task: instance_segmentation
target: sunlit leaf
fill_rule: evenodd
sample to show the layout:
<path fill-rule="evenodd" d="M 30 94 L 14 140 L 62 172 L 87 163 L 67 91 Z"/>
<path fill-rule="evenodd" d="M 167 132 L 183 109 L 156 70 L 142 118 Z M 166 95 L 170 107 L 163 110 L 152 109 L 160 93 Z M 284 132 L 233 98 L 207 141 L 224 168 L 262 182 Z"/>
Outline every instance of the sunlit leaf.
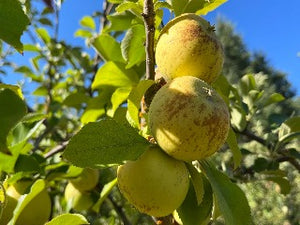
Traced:
<path fill-rule="evenodd" d="M 97 89 L 99 88 L 108 86 L 109 87 L 129 87 L 138 83 L 139 81 L 139 75 L 132 69 L 126 69 L 124 64 L 116 62 L 110 61 L 104 64 L 97 72 L 94 80 L 92 84 L 92 89 Z"/>
<path fill-rule="evenodd" d="M 145 39 L 145 29 L 143 25 L 135 25 L 130 28 L 126 33 L 121 43 L 121 46 L 122 54 L 124 58 L 127 62 L 127 64 L 126 68 L 130 68 L 136 64 L 138 64 L 145 60 L 145 45 L 144 47 Z"/>
<path fill-rule="evenodd" d="M 144 138 L 140 136 L 134 128 L 120 124 L 111 119 L 105 119 L 98 122 L 89 123 L 80 130 L 76 135 L 72 137 L 64 152 L 63 157 L 74 165 L 80 167 L 86 167 L 97 168 L 105 166 L 109 166 L 123 163 L 126 160 L 136 160 L 150 145 Z"/>
<path fill-rule="evenodd" d="M 130 118 L 130 122 L 132 122 L 132 126 L 138 128 L 140 127 L 139 118 L 139 111 L 141 107 L 141 101 L 143 96 L 146 91 L 154 82 L 155 81 L 149 80 L 143 80 L 134 88 L 133 88 L 128 98 L 128 117 Z"/>
<path fill-rule="evenodd" d="M 84 216 L 80 214 L 63 214 L 54 218 L 49 222 L 48 222 L 44 225 L 86 225 L 90 224 Z"/>
<path fill-rule="evenodd" d="M 125 62 L 125 61 L 122 56 L 120 44 L 114 38 L 108 34 L 103 33 L 98 36 L 91 41 L 92 46 L 93 46 L 105 61 Z"/>
<path fill-rule="evenodd" d="M 95 30 L 96 26 L 94 19 L 90 16 L 84 16 L 80 21 L 80 25 L 84 27 L 91 28 L 89 29 Z"/>
<path fill-rule="evenodd" d="M 114 186 L 115 187 L 117 184 L 117 179 L 115 179 L 106 184 L 104 186 L 102 189 L 101 194 L 100 192 L 100 197 L 96 203 L 94 204 L 93 209 L 95 212 L 99 213 L 100 209 L 101 206 L 104 201 L 111 192 Z"/>

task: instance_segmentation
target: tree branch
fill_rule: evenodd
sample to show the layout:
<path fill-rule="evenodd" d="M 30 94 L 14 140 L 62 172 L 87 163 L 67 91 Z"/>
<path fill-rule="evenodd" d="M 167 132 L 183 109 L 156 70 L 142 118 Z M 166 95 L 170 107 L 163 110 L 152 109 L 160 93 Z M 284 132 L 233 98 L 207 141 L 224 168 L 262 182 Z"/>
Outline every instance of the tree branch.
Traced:
<path fill-rule="evenodd" d="M 45 156 L 43 157 L 48 158 L 58 153 L 59 152 L 63 151 L 66 147 L 68 143 L 68 141 L 66 141 L 64 142 L 59 145 L 58 145 L 45 154 Z"/>
<path fill-rule="evenodd" d="M 115 210 L 120 217 L 124 225 L 132 225 L 132 224 L 128 219 L 126 215 L 123 210 L 123 208 L 118 205 L 114 200 L 111 195 L 108 195 L 108 198 L 112 204 Z"/>
<path fill-rule="evenodd" d="M 144 0 L 144 7 L 142 17 L 143 15 L 144 20 L 146 36 L 146 41 L 145 45 L 146 49 L 146 79 L 149 79 L 154 80 L 155 72 L 154 67 L 155 69 L 155 65 L 154 44 L 155 24 L 155 16 L 153 0 Z"/>

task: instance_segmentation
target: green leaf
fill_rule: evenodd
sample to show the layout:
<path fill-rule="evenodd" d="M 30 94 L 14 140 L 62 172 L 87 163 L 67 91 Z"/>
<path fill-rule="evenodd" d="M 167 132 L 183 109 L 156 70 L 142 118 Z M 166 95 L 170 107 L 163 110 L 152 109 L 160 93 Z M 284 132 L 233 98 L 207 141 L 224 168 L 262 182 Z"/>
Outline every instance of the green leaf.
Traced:
<path fill-rule="evenodd" d="M 136 22 L 133 22 L 134 19 L 137 19 L 137 17 L 131 13 L 127 11 L 126 11 L 122 13 L 115 13 L 108 16 L 107 17 L 110 22 L 110 23 L 106 28 L 105 26 L 104 32 L 118 31 L 122 31 L 127 30 Z M 142 19 L 138 20 L 138 23 L 143 23 Z"/>
<path fill-rule="evenodd" d="M 29 171 L 38 172 L 40 171 L 40 167 L 38 162 L 35 157 L 27 155 L 20 154 L 17 161 L 15 164 L 14 172 L 27 172 Z"/>
<path fill-rule="evenodd" d="M 227 143 L 231 150 L 233 155 L 234 163 L 234 169 L 236 169 L 240 164 L 242 159 L 242 155 L 238 145 L 237 139 L 235 133 L 231 127 L 229 130 L 229 131 L 227 139 Z"/>
<path fill-rule="evenodd" d="M 265 107 L 272 104 L 283 101 L 285 99 L 281 94 L 277 93 L 273 93 L 266 101 L 264 105 L 264 107 Z"/>
<path fill-rule="evenodd" d="M 233 105 L 235 106 L 230 107 L 231 113 L 231 124 L 240 131 L 244 130 L 246 128 L 247 122 L 246 118 L 246 114 L 245 110 L 241 107 L 237 105 Z"/>
<path fill-rule="evenodd" d="M 18 204 L 15 210 L 14 209 L 14 213 L 13 217 L 10 222 L 9 225 L 20 224 L 23 222 L 19 221 L 24 215 L 24 210 L 28 205 L 29 204 L 42 196 L 44 199 L 44 194 L 46 194 L 47 196 L 44 203 L 44 200 L 43 203 L 45 204 L 49 204 L 50 206 L 51 202 L 50 197 L 49 198 L 46 188 L 46 184 L 44 180 L 40 179 L 36 181 L 32 186 L 29 193 L 25 195 L 20 199 L 19 198 Z"/>
<path fill-rule="evenodd" d="M 240 79 L 239 83 L 240 89 L 243 95 L 247 96 L 248 94 L 251 90 L 255 90 L 256 88 L 256 82 L 254 76 L 251 74 L 247 74 L 245 75 Z"/>
<path fill-rule="evenodd" d="M 172 6 L 167 2 L 163 1 L 158 1 L 156 2 L 155 2 L 154 6 L 154 10 L 156 11 L 160 9 L 161 8 L 165 8 L 171 10 L 172 10 Z"/>
<path fill-rule="evenodd" d="M 285 178 L 277 176 L 273 177 L 268 177 L 265 179 L 273 182 L 274 182 L 279 185 L 281 194 L 282 194 L 286 195 L 290 193 L 291 187 L 291 185 L 289 181 Z"/>
<path fill-rule="evenodd" d="M 79 29 L 75 32 L 74 36 L 77 37 L 86 38 L 90 38 L 94 35 L 91 33 L 91 31 L 83 29 Z"/>
<path fill-rule="evenodd" d="M 98 168 L 102 166 L 107 166 L 120 164 L 127 160 L 135 160 L 151 145 L 131 127 L 120 124 L 111 119 L 106 119 L 98 122 L 89 123 L 80 130 L 70 141 L 63 155 L 65 159 L 66 159 L 76 166 Z"/>
<path fill-rule="evenodd" d="M 200 173 L 198 171 L 193 165 L 187 164 L 186 165 L 189 171 L 191 178 L 191 179 L 197 199 L 197 205 L 198 205 L 202 202 L 203 196 L 205 192 L 203 182 L 203 178 L 202 180 L 203 175 Z"/>
<path fill-rule="evenodd" d="M 89 122 L 93 122 L 97 120 L 100 116 L 105 115 L 106 111 L 106 105 L 109 104 L 113 90 L 112 92 L 111 88 L 105 88 L 100 91 L 99 96 L 96 97 L 89 100 L 87 104 L 87 107 L 81 117 L 81 121 L 83 124 L 87 124 Z"/>
<path fill-rule="evenodd" d="M 202 225 L 207 224 L 208 220 L 209 221 L 213 205 L 213 198 L 212 189 L 207 179 L 203 174 L 200 174 L 201 178 L 203 181 L 204 192 L 203 199 L 200 205 L 198 205 L 197 199 L 194 187 L 193 185 L 190 185 L 188 193 L 184 201 L 181 206 L 177 209 L 178 214 L 184 225 Z"/>
<path fill-rule="evenodd" d="M 1 152 L 0 153 L 0 171 L 6 171 L 4 172 L 10 173 L 14 172 L 14 166 L 17 160 L 18 156 L 18 154 L 8 155 L 10 154 L 5 154 Z"/>
<path fill-rule="evenodd" d="M 23 46 L 20 40 L 21 37 L 27 26 L 30 22 L 28 18 L 23 11 L 22 8 L 20 1 L 16 0 L 1 0 L 0 3 L 0 39 L 1 39 L 11 45 L 20 52 L 23 52 Z"/>
<path fill-rule="evenodd" d="M 141 105 L 141 101 L 144 94 L 149 87 L 154 84 L 154 81 L 152 80 L 143 80 L 139 82 L 139 84 L 134 88 L 133 88 L 128 98 L 128 112 L 127 114 L 130 119 L 131 122 L 132 120 L 132 126 L 137 127 L 135 128 L 140 128 L 139 116 L 139 112 Z"/>
<path fill-rule="evenodd" d="M 124 58 L 127 62 L 127 64 L 126 68 L 130 68 L 136 64 L 140 64 L 141 62 L 145 61 L 145 49 L 144 45 L 145 39 L 145 29 L 143 25 L 138 24 L 131 27 L 126 33 L 121 43 L 121 46 L 122 54 Z"/>
<path fill-rule="evenodd" d="M 116 11 L 119 13 L 121 13 L 127 10 L 131 11 L 132 12 L 136 15 L 140 17 L 141 17 L 141 15 L 143 11 L 143 9 L 140 4 L 133 2 L 128 1 L 124 1 L 124 2 L 120 4 L 120 5 L 116 7 Z"/>
<path fill-rule="evenodd" d="M 100 196 L 100 197 L 96 203 L 94 205 L 92 209 L 97 213 L 99 213 L 100 209 L 101 206 L 104 201 L 111 192 L 114 186 L 115 187 L 117 183 L 117 178 L 115 178 L 115 179 L 104 185 L 104 186 L 101 191 Z"/>
<path fill-rule="evenodd" d="M 83 103 L 87 103 L 89 101 L 89 97 L 86 94 L 82 93 L 73 93 L 69 95 L 64 99 L 63 104 L 67 106 L 77 108 L 75 109 L 80 109 Z"/>
<path fill-rule="evenodd" d="M 248 225 L 252 224 L 251 214 L 247 199 L 245 195 L 241 189 L 235 184 L 231 182 L 227 176 L 216 169 L 213 164 L 205 160 L 204 160 L 200 162 L 201 164 L 202 170 L 205 174 L 209 181 L 211 185 L 221 212 L 225 220 L 226 224 L 235 225 Z"/>
<path fill-rule="evenodd" d="M 80 214 L 73 214 L 67 213 L 69 214 L 63 214 L 58 216 L 54 218 L 49 222 L 48 222 L 44 225 L 86 225 L 90 224 L 84 216 Z"/>
<path fill-rule="evenodd" d="M 0 128 L 1 126 L 0 133 L 0 152 L 7 152 L 7 141 L 6 139 L 9 132 L 22 118 L 26 113 L 27 109 L 26 105 L 18 95 L 13 91 L 9 89 L 0 90 Z"/>
<path fill-rule="evenodd" d="M 183 13 L 195 13 L 198 15 L 205 15 L 209 12 L 212 11 L 218 7 L 222 4 L 226 2 L 228 0 L 208 0 L 210 1 L 204 0 L 169 0 L 173 8 L 176 17 Z"/>
<path fill-rule="evenodd" d="M 22 99 L 24 99 L 24 96 L 23 96 L 21 88 L 19 86 L 13 85 L 8 84 L 0 83 L 0 91 L 3 89 L 9 89 L 11 90 Z"/>
<path fill-rule="evenodd" d="M 228 1 L 226 0 L 210 0 L 208 1 L 206 0 L 202 9 L 196 11 L 196 14 L 199 15 L 205 15 L 210 12 L 214 10 L 221 5 L 226 2 Z"/>
<path fill-rule="evenodd" d="M 122 56 L 120 45 L 113 37 L 108 34 L 103 33 L 98 36 L 91 41 L 92 46 L 93 46 L 105 61 L 113 61 L 120 62 L 124 63 L 125 61 Z"/>
<path fill-rule="evenodd" d="M 117 109 L 120 105 L 126 101 L 132 89 L 131 87 L 123 87 L 116 89 L 116 90 L 113 94 L 111 98 L 112 107 L 113 115 Z"/>
<path fill-rule="evenodd" d="M 96 25 L 94 19 L 90 16 L 84 16 L 80 21 L 80 25 L 84 27 L 90 28 L 90 29 L 94 30 L 96 29 Z"/>
<path fill-rule="evenodd" d="M 94 80 L 92 84 L 92 89 L 97 89 L 103 87 L 109 86 L 110 87 L 129 87 L 138 83 L 139 81 L 139 77 L 135 70 L 131 69 L 126 69 L 124 64 L 116 62 L 109 61 L 104 64 L 97 72 Z"/>
<path fill-rule="evenodd" d="M 51 38 L 47 30 L 43 28 L 38 28 L 37 27 L 36 32 L 41 39 L 45 44 L 48 44 L 50 42 Z"/>
<path fill-rule="evenodd" d="M 52 23 L 48 18 L 43 17 L 38 20 L 41 24 L 50 26 L 54 25 Z"/>
<path fill-rule="evenodd" d="M 280 126 L 278 135 L 279 137 L 279 141 L 283 141 L 288 135 L 299 132 L 300 130 L 300 116 L 296 116 L 288 119 Z"/>
<path fill-rule="evenodd" d="M 170 4 L 172 5 L 173 10 L 176 17 L 183 13 L 183 10 L 189 1 L 190 0 L 170 0 Z"/>

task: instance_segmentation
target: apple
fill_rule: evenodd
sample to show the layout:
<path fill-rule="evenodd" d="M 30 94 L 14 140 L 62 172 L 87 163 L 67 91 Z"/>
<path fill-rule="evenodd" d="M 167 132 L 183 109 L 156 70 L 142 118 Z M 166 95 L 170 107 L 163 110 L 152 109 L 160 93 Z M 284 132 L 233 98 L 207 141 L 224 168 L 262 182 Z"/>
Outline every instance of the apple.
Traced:
<path fill-rule="evenodd" d="M 199 78 L 210 84 L 216 80 L 222 70 L 224 58 L 223 48 L 216 36 L 214 31 L 214 27 L 210 25 L 208 21 L 199 16 L 192 13 L 187 13 L 179 16 L 168 22 L 166 26 L 162 30 L 158 39 L 156 48 L 155 57 L 158 69 L 166 81 L 173 78 L 187 75 Z"/>
<path fill-rule="evenodd" d="M 65 198 L 71 205 L 71 207 L 77 211 L 84 211 L 89 209 L 93 204 L 93 199 L 90 193 L 88 192 L 83 192 L 79 190 L 70 182 L 66 186 L 64 194 Z"/>
<path fill-rule="evenodd" d="M 179 160 L 190 161 L 203 159 L 211 155 L 219 149 L 226 141 L 230 125 L 229 111 L 225 102 L 212 87 L 196 77 L 190 76 L 183 76 L 174 79 L 158 90 L 151 103 L 149 109 L 149 127 L 152 134 L 160 147 L 169 155 Z"/>
<path fill-rule="evenodd" d="M 135 161 L 129 161 L 124 164 L 119 166 L 117 172 L 118 185 L 121 192 L 129 202 L 135 206 L 140 212 L 148 214 L 152 216 L 161 217 L 172 213 L 175 209 L 179 207 L 184 200 L 189 187 L 189 174 L 184 162 L 175 159 L 169 156 L 158 147 L 152 147 L 145 152 Z"/>
<path fill-rule="evenodd" d="M 80 190 L 81 191 L 89 191 L 95 188 L 95 187 L 98 183 L 99 177 L 99 171 L 95 169 L 88 168 L 84 168 L 81 174 L 76 178 L 70 180 L 70 181 L 76 189 Z"/>

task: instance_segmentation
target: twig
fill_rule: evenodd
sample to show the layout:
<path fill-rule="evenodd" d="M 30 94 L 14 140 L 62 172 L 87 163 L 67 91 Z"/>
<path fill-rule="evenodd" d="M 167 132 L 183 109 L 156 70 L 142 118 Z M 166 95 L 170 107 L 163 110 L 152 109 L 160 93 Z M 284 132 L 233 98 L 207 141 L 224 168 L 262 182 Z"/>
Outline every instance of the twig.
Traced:
<path fill-rule="evenodd" d="M 144 7 L 142 15 L 144 19 L 145 28 L 146 36 L 146 41 L 145 45 L 146 49 L 146 79 L 149 79 L 154 80 L 155 70 L 154 71 L 155 65 L 154 44 L 155 24 L 155 16 L 153 0 L 144 0 Z"/>
<path fill-rule="evenodd" d="M 64 150 L 68 143 L 68 141 L 66 141 L 64 142 L 59 145 L 58 145 L 45 154 L 45 156 L 43 157 L 48 158 Z"/>
<path fill-rule="evenodd" d="M 285 151 L 283 150 L 277 152 L 281 155 L 282 155 L 281 157 L 277 158 L 277 160 L 275 161 L 280 162 L 288 162 L 294 166 L 298 171 L 300 174 L 300 164 L 296 159 L 291 156 L 287 155 Z"/>
<path fill-rule="evenodd" d="M 250 139 L 254 140 L 261 144 L 265 146 L 271 151 L 273 151 L 274 147 L 271 143 L 269 143 L 264 139 L 252 133 L 246 129 L 243 131 L 234 130 L 236 131 L 234 132 L 244 135 Z M 291 163 L 298 171 L 300 174 L 300 165 L 298 161 L 294 158 L 291 156 L 287 155 L 287 152 L 284 150 L 278 150 L 277 153 L 281 155 L 280 157 L 275 160 L 278 162 L 283 162 L 285 161 Z"/>
<path fill-rule="evenodd" d="M 108 198 L 114 207 L 115 210 L 120 217 L 122 221 L 124 224 L 125 225 L 132 225 L 132 224 L 128 219 L 122 208 L 122 207 L 119 206 L 114 200 L 110 194 L 108 197 Z"/>

